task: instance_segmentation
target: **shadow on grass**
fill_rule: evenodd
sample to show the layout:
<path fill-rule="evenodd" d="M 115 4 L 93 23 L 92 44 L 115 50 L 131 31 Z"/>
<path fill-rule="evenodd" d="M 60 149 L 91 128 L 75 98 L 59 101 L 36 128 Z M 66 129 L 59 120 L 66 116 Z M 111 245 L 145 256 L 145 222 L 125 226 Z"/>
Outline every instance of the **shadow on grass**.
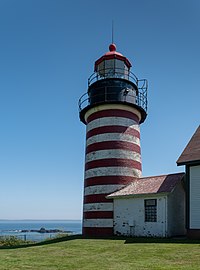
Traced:
<path fill-rule="evenodd" d="M 178 237 L 166 238 L 162 238 L 146 237 L 148 238 L 142 237 L 134 237 L 130 238 L 127 238 L 125 242 L 125 244 L 138 244 L 142 243 L 157 244 L 168 244 L 166 243 L 173 244 L 200 244 L 200 240 L 187 239 L 186 237 Z"/>
<path fill-rule="evenodd" d="M 138 244 L 142 243 L 146 244 L 150 243 L 151 244 L 163 243 L 163 244 L 167 243 L 178 244 L 200 244 L 200 240 L 188 239 L 184 236 L 173 237 L 169 238 L 165 238 L 149 237 L 132 237 L 118 236 L 114 236 L 112 237 L 85 237 L 82 239 L 87 239 L 106 240 L 120 240 L 124 241 L 124 244 Z"/>
<path fill-rule="evenodd" d="M 200 240 L 194 240 L 188 239 L 185 237 L 164 238 L 143 237 L 125 237 L 121 236 L 103 237 L 85 237 L 81 235 L 70 235 L 72 236 L 57 237 L 59 238 L 50 239 L 35 243 L 29 243 L 20 245 L 12 246 L 0 246 L 0 249 L 15 249 L 33 247 L 48 245 L 63 242 L 80 239 L 97 240 L 116 240 L 114 241 L 120 240 L 124 241 L 124 244 L 165 244 L 169 243 L 174 244 L 199 244 L 200 246 Z"/>

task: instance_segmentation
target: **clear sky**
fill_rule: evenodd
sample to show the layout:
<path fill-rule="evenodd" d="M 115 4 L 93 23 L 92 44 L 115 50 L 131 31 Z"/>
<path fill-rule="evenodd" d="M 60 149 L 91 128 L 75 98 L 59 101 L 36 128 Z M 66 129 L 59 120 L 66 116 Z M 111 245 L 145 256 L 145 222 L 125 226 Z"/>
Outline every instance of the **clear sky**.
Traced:
<path fill-rule="evenodd" d="M 114 40 L 118 51 L 124 54 L 133 64 L 132 71 L 140 78 L 147 78 L 149 83 L 148 98 L 148 117 L 141 127 L 141 140 L 143 167 L 143 175 L 147 176 L 184 171 L 184 167 L 176 167 L 176 161 L 200 122 L 200 0 L 125 0 L 121 1 L 59 0 L 0 0 L 0 182 L 1 186 L 0 207 L 0 219 L 81 219 L 84 165 L 85 127 L 79 120 L 77 103 L 80 96 L 87 91 L 87 79 L 93 72 L 94 61 L 108 51 L 108 47 L 111 42 L 111 26 L 114 19 Z"/>

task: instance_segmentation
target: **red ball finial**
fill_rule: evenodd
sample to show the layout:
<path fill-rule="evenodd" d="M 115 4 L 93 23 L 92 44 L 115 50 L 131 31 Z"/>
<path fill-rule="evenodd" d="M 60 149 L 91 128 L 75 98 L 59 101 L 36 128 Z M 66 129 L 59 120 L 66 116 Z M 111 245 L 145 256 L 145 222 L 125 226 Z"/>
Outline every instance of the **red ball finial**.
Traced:
<path fill-rule="evenodd" d="M 112 51 L 116 51 L 116 46 L 113 42 L 112 45 L 111 43 L 109 47 L 110 53 Z"/>

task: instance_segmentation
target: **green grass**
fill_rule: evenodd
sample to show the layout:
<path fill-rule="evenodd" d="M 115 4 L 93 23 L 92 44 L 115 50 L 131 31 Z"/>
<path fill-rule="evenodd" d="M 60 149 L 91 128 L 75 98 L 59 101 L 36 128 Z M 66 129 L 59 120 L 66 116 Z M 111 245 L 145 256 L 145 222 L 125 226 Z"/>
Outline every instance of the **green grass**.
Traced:
<path fill-rule="evenodd" d="M 128 269 L 141 270 L 151 269 L 155 270 L 162 269 L 175 269 L 191 270 L 200 269 L 200 241 L 176 240 L 149 239 L 137 238 L 132 239 L 130 238 L 126 239 L 120 238 L 119 240 L 115 239 L 83 239 L 80 237 L 72 236 L 50 240 L 42 243 L 32 244 L 22 247 L 5 247 L 0 249 L 0 270 L 21 270 L 25 269 L 30 270 L 47 270 L 78 269 L 111 270 L 124 270 Z"/>

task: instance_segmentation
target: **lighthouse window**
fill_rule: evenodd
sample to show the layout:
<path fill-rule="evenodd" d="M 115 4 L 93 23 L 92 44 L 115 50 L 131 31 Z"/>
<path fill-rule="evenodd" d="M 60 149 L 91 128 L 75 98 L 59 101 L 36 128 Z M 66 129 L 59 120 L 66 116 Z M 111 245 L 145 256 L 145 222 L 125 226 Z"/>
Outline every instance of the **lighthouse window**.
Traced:
<path fill-rule="evenodd" d="M 155 199 L 148 199 L 144 201 L 145 213 L 145 222 L 157 222 L 157 200 Z"/>
<path fill-rule="evenodd" d="M 111 60 L 106 60 L 105 63 L 105 76 L 108 77 L 114 77 L 115 75 L 115 68 L 114 63 L 115 65 L 115 60 L 113 59 Z"/>
<path fill-rule="evenodd" d="M 99 77 L 104 77 L 105 75 L 105 61 L 104 61 L 98 65 L 98 74 L 101 76 Z"/>
<path fill-rule="evenodd" d="M 117 76 L 115 77 L 124 78 L 125 74 L 125 66 L 123 61 L 119 60 L 116 59 L 115 66 Z"/>

